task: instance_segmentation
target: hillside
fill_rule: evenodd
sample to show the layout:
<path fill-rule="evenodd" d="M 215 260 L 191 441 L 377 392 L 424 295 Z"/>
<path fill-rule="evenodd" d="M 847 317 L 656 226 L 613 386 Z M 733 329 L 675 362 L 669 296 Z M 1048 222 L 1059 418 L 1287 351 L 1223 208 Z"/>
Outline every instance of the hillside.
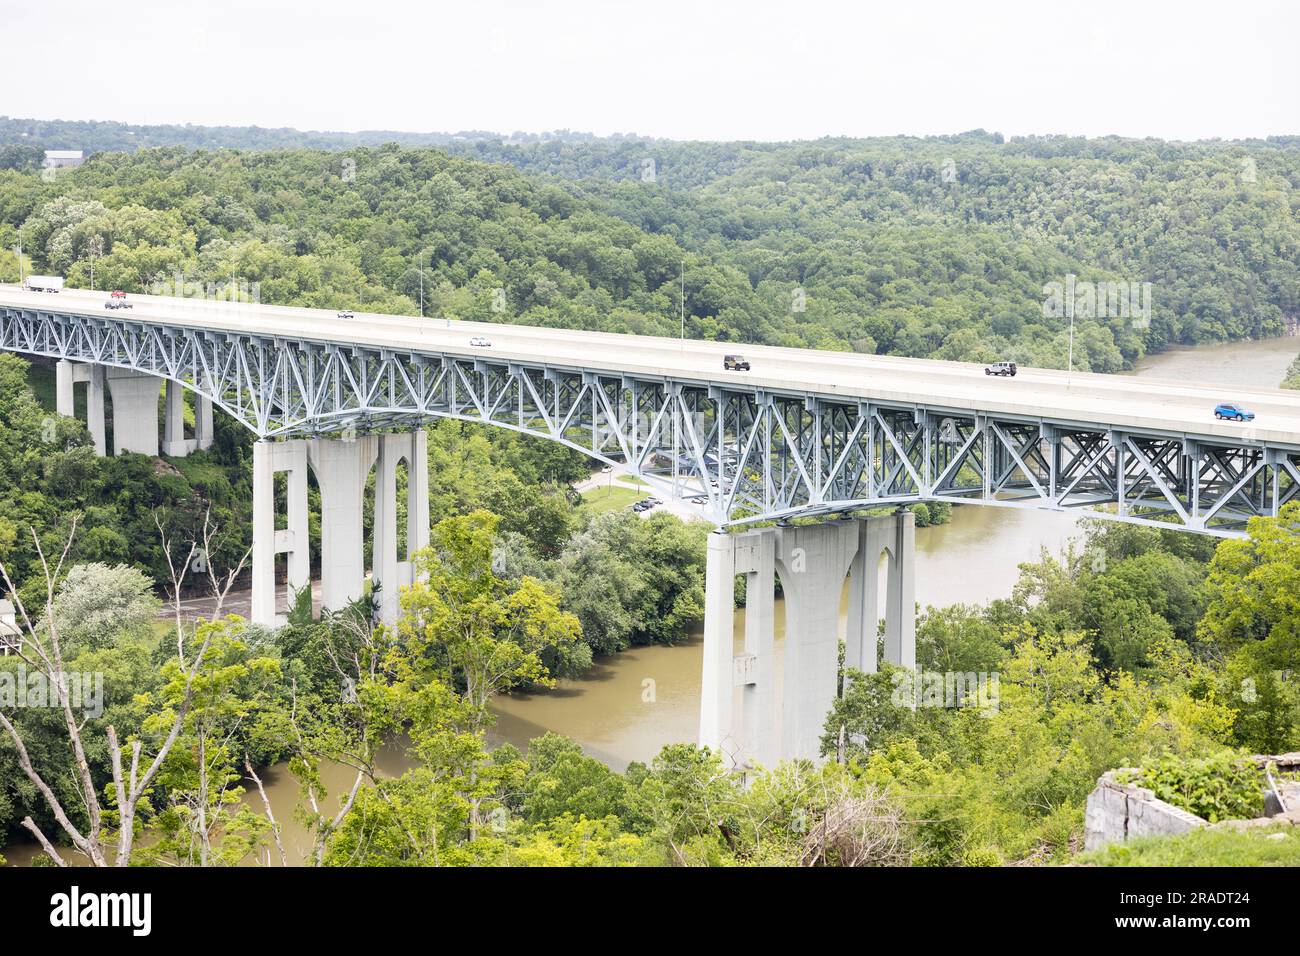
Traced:
<path fill-rule="evenodd" d="M 100 236 L 99 281 L 138 290 L 183 271 L 188 280 L 257 283 L 264 301 L 416 312 L 422 285 L 426 314 L 615 330 L 676 334 L 683 271 L 688 336 L 979 361 L 1008 356 L 1026 364 L 1062 367 L 1069 353 L 1069 309 L 1049 307 L 1048 284 L 1114 283 L 1132 295 L 1121 305 L 1075 306 L 1075 366 L 1113 372 L 1166 345 L 1264 337 L 1300 320 L 1300 155 L 1294 139 L 1184 144 L 1149 140 L 1041 138 L 1006 141 L 996 134 L 783 143 L 678 143 L 621 137 L 515 142 L 468 133 L 431 147 L 190 151 L 181 146 L 94 155 L 82 168 L 45 183 L 35 171 L 36 149 L 13 143 L 17 121 L 0 122 L 0 173 L 0 248 L 22 241 L 37 268 L 66 272 L 73 284 L 89 284 L 89 254 Z M 260 144 L 248 130 L 141 128 L 138 139 Z M 317 134 L 259 130 L 276 142 L 316 142 Z M 78 130 L 56 126 L 45 141 L 70 146 Z M 0 276 L 17 272 L 12 256 L 0 255 Z M 334 148 L 373 134 L 337 134 Z"/>

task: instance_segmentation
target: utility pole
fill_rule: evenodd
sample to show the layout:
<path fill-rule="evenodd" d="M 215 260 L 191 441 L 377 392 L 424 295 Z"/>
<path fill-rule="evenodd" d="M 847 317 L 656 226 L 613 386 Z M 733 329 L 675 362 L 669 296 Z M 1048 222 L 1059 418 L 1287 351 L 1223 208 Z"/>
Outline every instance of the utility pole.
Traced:
<path fill-rule="evenodd" d="M 423 252 L 421 252 L 417 260 L 417 270 L 419 274 L 419 284 L 420 314 L 421 318 L 425 318 L 424 303 L 423 272 Z"/>
<path fill-rule="evenodd" d="M 23 269 L 22 250 L 21 244 L 17 244 L 15 248 L 18 263 L 19 277 L 19 283 L 21 286 L 24 281 Z"/>

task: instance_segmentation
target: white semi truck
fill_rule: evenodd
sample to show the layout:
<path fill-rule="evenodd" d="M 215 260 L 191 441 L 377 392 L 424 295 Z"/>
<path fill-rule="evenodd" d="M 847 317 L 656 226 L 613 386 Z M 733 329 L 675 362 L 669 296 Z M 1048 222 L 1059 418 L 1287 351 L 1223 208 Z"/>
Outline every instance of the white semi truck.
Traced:
<path fill-rule="evenodd" d="M 64 281 L 62 277 L 34 275 L 28 275 L 23 282 L 23 290 L 28 291 L 40 291 L 57 293 L 63 289 Z"/>

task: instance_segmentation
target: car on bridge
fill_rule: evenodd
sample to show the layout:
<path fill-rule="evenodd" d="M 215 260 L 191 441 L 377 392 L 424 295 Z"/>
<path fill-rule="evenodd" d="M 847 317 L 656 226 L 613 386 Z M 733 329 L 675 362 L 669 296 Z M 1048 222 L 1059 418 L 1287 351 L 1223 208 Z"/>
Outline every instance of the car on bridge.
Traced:
<path fill-rule="evenodd" d="M 125 292 L 120 290 L 115 290 L 110 293 L 110 298 L 104 303 L 105 309 L 112 309 L 133 308 L 133 304 L 127 301 Z"/>
<path fill-rule="evenodd" d="M 1254 421 L 1255 413 L 1236 403 L 1221 403 L 1216 406 L 1214 413 L 1217 420 Z"/>
<path fill-rule="evenodd" d="M 1009 361 L 999 361 L 985 367 L 984 371 L 986 375 L 993 375 L 1014 377 L 1017 373 L 1017 363 Z"/>
<path fill-rule="evenodd" d="M 724 355 L 724 370 L 747 371 L 751 369 L 750 363 L 741 355 L 733 355 Z"/>
<path fill-rule="evenodd" d="M 348 309 L 338 311 L 337 318 L 342 319 L 353 319 L 354 315 L 353 311 Z"/>
<path fill-rule="evenodd" d="M 482 336 L 472 336 L 469 342 L 471 347 L 491 347 L 491 343 L 490 340 Z"/>

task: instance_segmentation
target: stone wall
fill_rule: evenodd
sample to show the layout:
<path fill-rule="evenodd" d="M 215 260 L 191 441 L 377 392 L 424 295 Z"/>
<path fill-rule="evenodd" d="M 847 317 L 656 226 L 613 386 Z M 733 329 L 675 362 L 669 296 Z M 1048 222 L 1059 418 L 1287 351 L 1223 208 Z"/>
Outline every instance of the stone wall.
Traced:
<path fill-rule="evenodd" d="M 1093 850 L 1110 843 L 1145 836 L 1178 834 L 1209 825 L 1206 820 L 1157 798 L 1151 790 L 1134 785 L 1116 782 L 1119 774 L 1137 774 L 1133 769 L 1117 769 L 1105 773 L 1086 801 L 1084 850 Z M 1266 797 L 1266 816 L 1250 821 L 1224 821 L 1214 826 L 1240 827 L 1278 823 L 1300 824 L 1300 785 L 1293 781 L 1277 780 L 1278 788 L 1288 812 L 1282 812 L 1271 792 Z M 1252 758 L 1261 768 L 1272 762 L 1281 773 L 1300 771 L 1300 752 L 1280 755 L 1258 755 Z"/>
<path fill-rule="evenodd" d="M 1175 835 L 1206 826 L 1206 820 L 1157 798 L 1151 790 L 1136 785 L 1119 783 L 1115 776 L 1134 770 L 1112 770 L 1101 776 L 1097 786 L 1087 799 L 1085 811 L 1085 850 L 1094 850 L 1113 842 L 1123 842 L 1130 838 L 1159 835 Z"/>

